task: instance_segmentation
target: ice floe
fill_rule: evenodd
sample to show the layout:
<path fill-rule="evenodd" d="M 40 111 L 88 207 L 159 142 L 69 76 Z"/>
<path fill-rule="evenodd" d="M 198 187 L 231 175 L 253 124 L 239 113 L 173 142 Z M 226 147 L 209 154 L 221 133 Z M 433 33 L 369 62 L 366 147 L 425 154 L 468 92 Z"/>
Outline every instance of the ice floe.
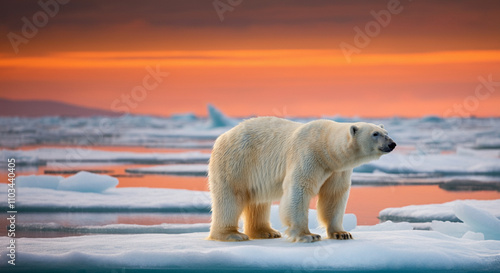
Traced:
<path fill-rule="evenodd" d="M 149 174 L 162 174 L 171 175 L 194 176 L 206 176 L 208 171 L 208 164 L 179 164 L 177 165 L 164 165 L 148 167 L 132 168 L 126 169 L 126 172 L 130 173 Z"/>
<path fill-rule="evenodd" d="M 191 152 L 175 153 L 149 153 L 127 152 L 105 151 L 101 150 L 77 148 L 41 148 L 30 150 L 0 150 L 0 160 L 7 160 L 7 158 L 16 158 L 16 165 L 44 165 L 51 164 L 55 167 L 59 162 L 63 168 L 65 163 L 72 163 L 79 162 L 83 163 L 94 162 L 134 163 L 147 164 L 187 163 L 206 163 L 210 157 L 210 153 L 204 153 L 195 151 Z"/>
<path fill-rule="evenodd" d="M 206 272 L 236 271 L 241 270 L 275 272 L 310 272 L 314 270 L 329 271 L 405 271 L 440 272 L 444 271 L 463 272 L 472 271 L 497 272 L 500 268 L 500 241 L 478 241 L 454 238 L 434 231 L 392 230 L 388 231 L 360 231 L 352 233 L 355 239 L 346 241 L 324 240 L 314 243 L 290 243 L 285 238 L 239 242 L 219 242 L 205 240 L 208 232 L 176 234 L 97 235 L 57 238 L 16 238 L 16 268 L 6 263 L 0 264 L 1 270 L 12 269 L 18 272 L 65 270 L 118 270 L 139 272 L 155 270 L 184 271 L 202 270 Z M 8 237 L 0 237 L 0 245 L 9 246 Z M 1 257 L 7 257 L 8 250 L 5 246 L 0 251 Z"/>
<path fill-rule="evenodd" d="M 90 192 L 67 191 L 41 188 L 21 188 L 16 193 L 16 206 L 18 211 L 23 212 L 210 212 L 210 198 L 208 192 L 202 192 L 186 190 L 145 188 L 109 188 L 102 193 Z M 7 197 L 7 184 L 0 184 L 0 194 Z M 6 209 L 7 203 L 0 205 L 0 208 Z M 85 188 L 73 188 L 75 189 L 86 190 Z"/>
<path fill-rule="evenodd" d="M 26 224 L 22 223 L 16 226 L 16 231 L 47 232 L 52 232 L 72 234 L 146 234 L 144 233 L 151 234 L 157 233 L 168 234 L 190 233 L 199 232 L 209 232 L 210 223 L 180 224 L 169 224 L 165 223 L 157 225 L 118 224 L 113 224 L 97 226 L 73 226 L 63 225 L 56 223 L 30 223 Z"/>
<path fill-rule="evenodd" d="M 397 208 L 386 208 L 379 213 L 379 218 L 383 221 L 391 220 L 397 222 L 430 222 L 434 220 L 445 221 L 458 222 L 460 221 L 455 212 L 454 207 L 459 203 L 467 205 L 487 212 L 500 219 L 500 199 L 498 200 L 460 200 L 439 204 L 417 205 L 413 205 Z"/>

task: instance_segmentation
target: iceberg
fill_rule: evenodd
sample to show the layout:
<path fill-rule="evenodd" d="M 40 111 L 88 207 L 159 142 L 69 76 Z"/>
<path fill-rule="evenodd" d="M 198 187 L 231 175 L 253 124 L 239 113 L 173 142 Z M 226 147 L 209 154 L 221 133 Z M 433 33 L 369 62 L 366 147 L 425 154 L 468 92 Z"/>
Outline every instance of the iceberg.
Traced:
<path fill-rule="evenodd" d="M 208 109 L 210 123 L 210 127 L 208 128 L 227 127 L 231 127 L 236 126 L 238 122 L 226 116 L 219 110 L 209 103 L 207 107 Z"/>

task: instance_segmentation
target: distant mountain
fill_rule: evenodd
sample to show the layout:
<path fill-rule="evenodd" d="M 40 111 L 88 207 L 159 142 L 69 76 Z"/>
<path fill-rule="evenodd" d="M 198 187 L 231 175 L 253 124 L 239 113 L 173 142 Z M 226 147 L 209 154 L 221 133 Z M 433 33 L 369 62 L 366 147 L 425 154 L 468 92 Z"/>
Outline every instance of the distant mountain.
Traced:
<path fill-rule="evenodd" d="M 11 116 L 28 117 L 51 116 L 81 117 L 96 116 L 120 116 L 121 113 L 94 108 L 89 108 L 65 103 L 47 100 L 9 100 L 0 98 L 0 116 Z"/>

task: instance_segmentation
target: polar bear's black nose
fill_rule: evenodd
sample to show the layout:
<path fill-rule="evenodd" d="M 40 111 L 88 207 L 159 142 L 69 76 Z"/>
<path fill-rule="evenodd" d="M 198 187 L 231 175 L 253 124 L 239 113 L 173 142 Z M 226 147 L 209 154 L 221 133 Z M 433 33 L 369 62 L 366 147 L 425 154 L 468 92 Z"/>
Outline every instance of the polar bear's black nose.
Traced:
<path fill-rule="evenodd" d="M 394 148 L 398 145 L 394 142 L 391 143 L 387 146 L 389 147 L 391 151 L 395 149 Z"/>

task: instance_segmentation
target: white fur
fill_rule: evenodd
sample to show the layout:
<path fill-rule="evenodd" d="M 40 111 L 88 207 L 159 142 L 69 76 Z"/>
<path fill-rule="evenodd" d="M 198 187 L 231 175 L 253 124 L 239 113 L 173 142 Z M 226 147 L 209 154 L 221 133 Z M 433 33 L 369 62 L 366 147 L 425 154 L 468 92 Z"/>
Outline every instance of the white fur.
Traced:
<path fill-rule="evenodd" d="M 367 162 L 379 158 L 383 153 L 379 148 L 391 141 L 383 127 L 367 123 L 341 123 L 325 120 L 317 120 L 304 124 L 272 117 L 262 117 L 247 120 L 220 136 L 215 142 L 209 165 L 209 184 L 212 197 L 212 221 L 209 239 L 227 241 L 238 241 L 253 238 L 275 238 L 280 236 L 279 232 L 272 229 L 269 223 L 269 209 L 272 201 L 280 200 L 280 216 L 284 225 L 288 226 L 286 233 L 291 241 L 311 242 L 319 240 L 321 236 L 310 233 L 307 223 L 308 208 L 311 198 L 319 194 L 318 207 L 318 218 L 326 226 L 328 238 L 348 239 L 353 237 L 342 229 L 342 221 L 350 189 L 350 178 L 353 168 Z M 242 213 L 244 217 L 244 234 L 237 230 L 238 219 Z M 377 131 L 382 137 L 372 136 Z"/>

